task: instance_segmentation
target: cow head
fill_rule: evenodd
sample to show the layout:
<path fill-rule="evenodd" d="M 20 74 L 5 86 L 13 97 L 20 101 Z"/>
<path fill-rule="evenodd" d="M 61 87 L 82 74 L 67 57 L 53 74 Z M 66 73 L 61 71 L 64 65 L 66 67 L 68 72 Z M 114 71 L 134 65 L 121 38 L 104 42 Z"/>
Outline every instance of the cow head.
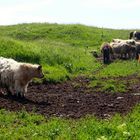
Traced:
<path fill-rule="evenodd" d="M 42 69 L 42 66 L 40 64 L 37 68 L 37 78 L 43 78 L 44 76 Z"/>

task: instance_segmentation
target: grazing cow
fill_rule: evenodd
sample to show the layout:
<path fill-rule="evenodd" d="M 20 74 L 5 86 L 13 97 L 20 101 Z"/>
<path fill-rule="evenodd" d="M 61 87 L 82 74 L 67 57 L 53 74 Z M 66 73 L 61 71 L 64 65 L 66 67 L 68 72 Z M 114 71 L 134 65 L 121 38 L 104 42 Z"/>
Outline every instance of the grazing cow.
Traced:
<path fill-rule="evenodd" d="M 134 31 L 135 32 L 131 32 L 130 35 L 129 39 L 140 40 L 140 32 Z"/>
<path fill-rule="evenodd" d="M 0 57 L 0 85 L 8 90 L 12 95 L 16 94 L 18 96 L 24 97 L 24 96 L 27 91 L 27 87 L 30 81 L 34 78 L 43 78 L 42 67 L 42 66 L 36 64 L 22 63 L 16 61 L 12 59 L 8 59 L 3 57 Z"/>

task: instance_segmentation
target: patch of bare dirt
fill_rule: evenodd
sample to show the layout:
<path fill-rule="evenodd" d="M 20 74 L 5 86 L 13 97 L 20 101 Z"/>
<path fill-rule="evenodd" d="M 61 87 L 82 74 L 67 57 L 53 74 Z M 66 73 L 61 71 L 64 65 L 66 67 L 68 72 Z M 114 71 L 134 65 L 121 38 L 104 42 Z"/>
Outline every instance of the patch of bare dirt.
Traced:
<path fill-rule="evenodd" d="M 39 114 L 43 114 L 44 116 L 49 117 L 55 116 L 69 118 L 79 118 L 88 115 L 94 115 L 100 118 L 107 118 L 117 113 L 124 115 L 131 111 L 131 110 L 136 104 L 140 102 L 140 95 L 138 94 L 130 94 L 133 93 L 138 93 L 139 90 L 140 92 L 140 84 L 130 85 L 129 90 L 129 92 L 125 93 L 100 93 L 96 92 L 96 90 L 92 88 L 87 86 L 89 84 L 90 80 L 90 79 L 83 77 L 78 77 L 78 78 L 59 84 L 42 84 L 38 85 L 32 84 L 28 87 L 28 92 L 26 95 L 25 99 L 18 98 L 11 96 L 6 96 L 2 94 L 0 94 L 0 108 L 3 108 L 7 110 L 14 111 L 20 111 L 23 109 L 29 112 L 33 111 Z M 135 74 L 134 76 L 128 77 L 128 80 L 135 79 Z"/>

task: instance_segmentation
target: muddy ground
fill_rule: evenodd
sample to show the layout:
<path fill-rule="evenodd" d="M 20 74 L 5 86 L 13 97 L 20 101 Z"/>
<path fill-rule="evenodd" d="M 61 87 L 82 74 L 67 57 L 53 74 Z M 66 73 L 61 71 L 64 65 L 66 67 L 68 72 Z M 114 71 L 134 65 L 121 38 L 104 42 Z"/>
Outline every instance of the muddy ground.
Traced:
<path fill-rule="evenodd" d="M 76 79 L 70 80 L 60 84 L 42 84 L 38 85 L 34 84 L 30 84 L 28 88 L 28 92 L 25 97 L 25 99 L 18 98 L 11 96 L 3 95 L 1 92 L 0 97 L 0 108 L 3 108 L 7 110 L 14 111 L 18 111 L 25 110 L 29 112 L 33 111 L 39 114 L 43 114 L 44 116 L 49 117 L 55 116 L 69 118 L 80 118 L 89 114 L 90 115 L 94 115 L 100 118 L 109 118 L 116 113 L 120 113 L 120 114 L 124 115 L 131 111 L 134 106 L 138 103 L 140 102 L 140 86 L 139 81 L 137 84 L 133 85 L 129 85 L 129 89 L 127 93 L 114 93 L 96 92 L 96 89 L 88 86 L 87 86 L 91 80 L 85 77 L 77 77 Z M 133 75 L 128 78 L 128 80 L 135 79 L 136 79 L 136 75 Z"/>

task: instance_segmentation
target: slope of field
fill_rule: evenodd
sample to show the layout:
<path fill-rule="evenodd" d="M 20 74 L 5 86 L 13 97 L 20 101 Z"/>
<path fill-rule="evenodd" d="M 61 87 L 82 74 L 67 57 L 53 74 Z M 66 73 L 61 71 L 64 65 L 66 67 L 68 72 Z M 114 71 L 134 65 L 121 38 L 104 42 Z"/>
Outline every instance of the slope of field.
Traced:
<path fill-rule="evenodd" d="M 99 52 L 100 45 L 105 41 L 110 41 L 114 38 L 123 38 L 125 39 L 129 37 L 129 32 L 131 31 L 125 30 L 119 30 L 105 29 L 93 27 L 90 27 L 82 25 L 70 25 L 48 24 L 36 24 L 23 24 L 11 26 L 0 26 L 0 55 L 6 57 L 10 57 L 20 61 L 35 63 L 39 63 L 43 65 L 44 71 L 49 71 L 49 74 L 45 76 L 44 81 L 53 82 L 57 82 L 69 79 L 71 76 L 76 75 L 82 73 L 87 73 L 96 70 L 101 64 L 96 61 L 89 52 L 95 48 Z"/>

